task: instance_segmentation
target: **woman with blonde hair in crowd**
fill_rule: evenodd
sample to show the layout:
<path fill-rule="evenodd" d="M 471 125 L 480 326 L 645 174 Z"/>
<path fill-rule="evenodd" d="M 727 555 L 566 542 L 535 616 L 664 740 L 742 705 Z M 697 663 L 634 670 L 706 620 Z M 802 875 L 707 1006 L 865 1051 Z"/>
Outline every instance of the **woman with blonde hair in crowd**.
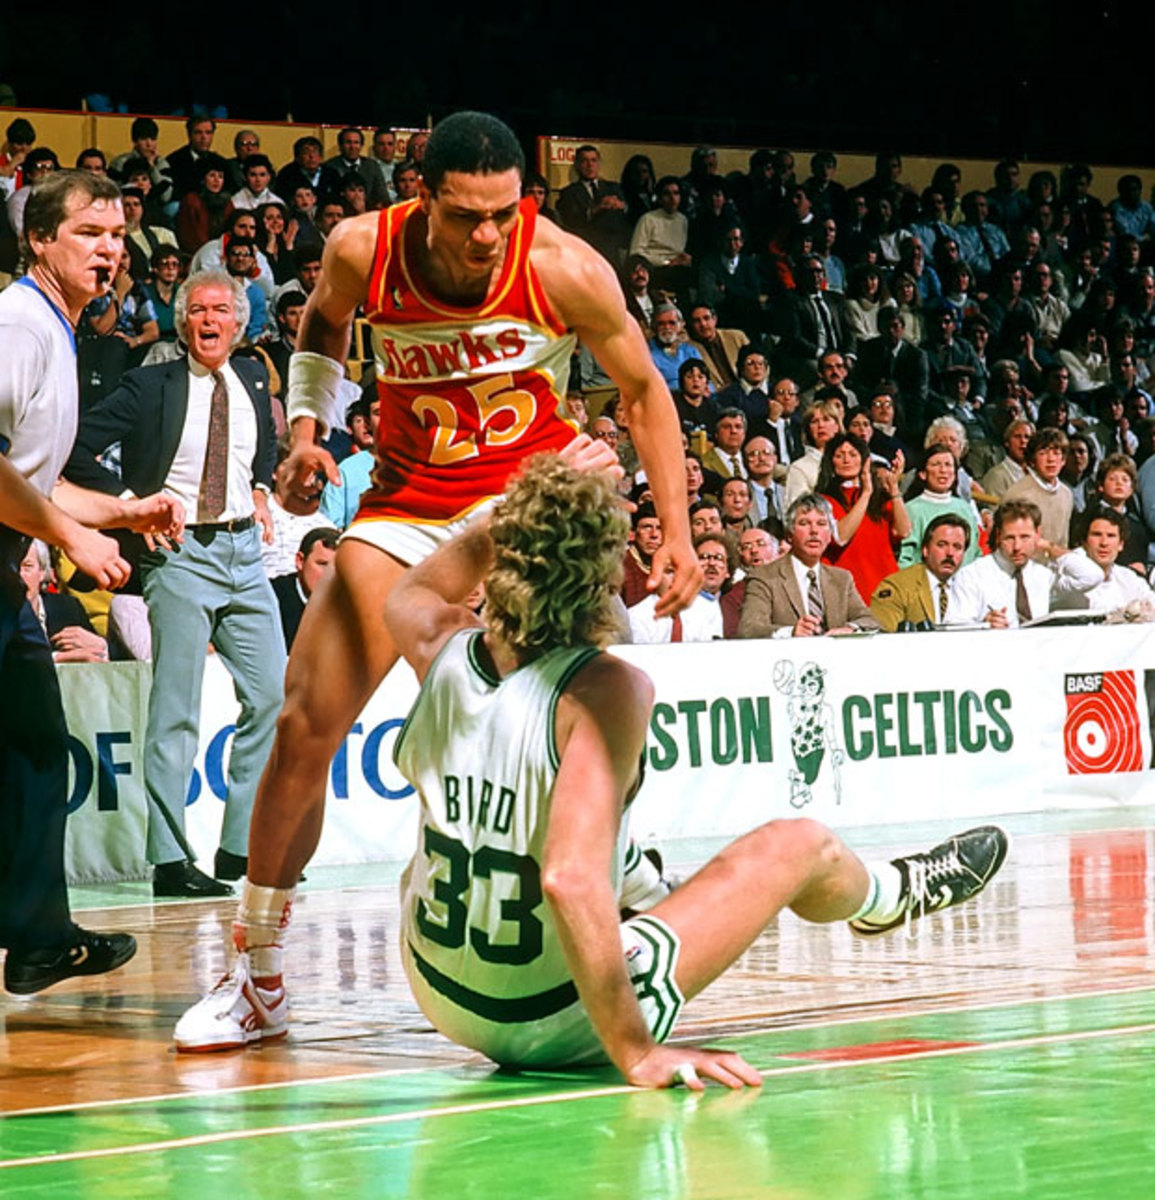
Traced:
<path fill-rule="evenodd" d="M 844 410 L 840 401 L 831 399 L 813 401 L 802 414 L 801 423 L 804 454 L 790 464 L 785 481 L 785 506 L 789 507 L 797 497 L 813 492 L 817 481 L 825 445 L 837 434 L 843 431 Z"/>

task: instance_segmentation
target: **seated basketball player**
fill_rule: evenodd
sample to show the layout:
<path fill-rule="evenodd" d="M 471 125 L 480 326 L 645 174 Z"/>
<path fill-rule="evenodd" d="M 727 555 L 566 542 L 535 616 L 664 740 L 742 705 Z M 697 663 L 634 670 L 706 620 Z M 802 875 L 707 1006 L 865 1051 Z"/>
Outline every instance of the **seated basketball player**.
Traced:
<path fill-rule="evenodd" d="M 612 1061 L 635 1086 L 702 1085 L 707 1077 L 732 1087 L 760 1084 L 760 1074 L 735 1053 L 664 1045 L 683 1003 L 728 968 L 784 906 L 811 921 L 849 920 L 858 934 L 875 935 L 978 894 L 1004 861 L 1007 838 L 995 827 L 974 828 L 929 851 L 868 868 L 826 828 L 810 820 L 774 821 L 742 837 L 649 911 L 620 922 L 618 893 L 626 854 L 625 812 L 637 789 L 654 688 L 644 672 L 598 649 L 609 640 L 628 524 L 607 474 L 579 470 L 554 454 L 534 458 L 489 519 L 481 519 L 402 577 L 386 601 L 386 623 L 423 685 L 397 747 L 398 764 L 420 793 L 422 826 L 417 851 L 403 879 L 401 951 L 411 985 L 424 1012 L 443 1034 L 504 1064 L 547 1067 Z M 233 1021 L 235 995 L 224 985 L 184 1016 L 175 1036 L 184 1050 L 244 1044 L 246 1034 Z M 261 971 L 253 970 L 260 1003 L 278 1008 L 258 1037 L 285 1033 L 284 993 L 259 993 Z M 484 577 L 487 597 L 484 626 L 458 602 Z M 279 930 L 268 930 L 270 949 L 279 941 Z"/>

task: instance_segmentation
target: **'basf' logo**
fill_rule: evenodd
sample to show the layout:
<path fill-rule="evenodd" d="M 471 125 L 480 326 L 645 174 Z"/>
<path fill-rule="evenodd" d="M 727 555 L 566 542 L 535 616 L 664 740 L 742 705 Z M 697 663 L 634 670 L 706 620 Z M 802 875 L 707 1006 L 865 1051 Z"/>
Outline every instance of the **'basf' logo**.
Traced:
<path fill-rule="evenodd" d="M 1065 676 L 1067 712 L 1064 728 L 1064 744 L 1069 774 L 1090 774 L 1138 771 L 1143 768 L 1139 710 L 1133 673 L 1129 671 L 1109 671 L 1099 673 L 1069 674 Z"/>

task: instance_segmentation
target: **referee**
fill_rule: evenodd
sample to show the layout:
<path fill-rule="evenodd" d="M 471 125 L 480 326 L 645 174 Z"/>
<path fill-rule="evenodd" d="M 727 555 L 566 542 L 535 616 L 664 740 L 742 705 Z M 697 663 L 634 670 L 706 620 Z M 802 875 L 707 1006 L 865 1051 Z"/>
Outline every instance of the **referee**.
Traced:
<path fill-rule="evenodd" d="M 87 172 L 57 172 L 38 184 L 28 200 L 24 225 L 28 273 L 0 294 L 0 946 L 7 948 L 3 980 L 8 992 L 33 993 L 71 976 L 100 974 L 124 964 L 136 951 L 135 939 L 126 934 L 100 934 L 81 929 L 71 921 L 63 864 L 67 787 L 67 731 L 49 643 L 26 598 L 17 570 L 32 536 L 59 546 L 104 589 L 124 584 L 130 571 L 115 542 L 93 528 L 122 526 L 155 536 L 179 535 L 183 517 L 178 503 L 160 496 L 126 502 L 57 483 L 76 434 L 78 411 L 75 326 L 86 303 L 110 287 L 123 246 L 124 218 L 117 185 Z"/>

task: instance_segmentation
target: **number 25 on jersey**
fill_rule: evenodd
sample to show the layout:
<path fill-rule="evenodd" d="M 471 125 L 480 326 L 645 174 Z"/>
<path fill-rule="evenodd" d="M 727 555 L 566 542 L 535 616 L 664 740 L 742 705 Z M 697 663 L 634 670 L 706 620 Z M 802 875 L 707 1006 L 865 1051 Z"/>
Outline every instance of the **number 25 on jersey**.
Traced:
<path fill-rule="evenodd" d="M 470 385 L 464 389 L 476 406 L 478 414 L 478 430 L 465 433 L 460 431 L 458 408 L 444 396 L 428 394 L 417 396 L 411 403 L 412 412 L 424 423 L 426 416 L 432 415 L 435 423 L 428 462 L 441 467 L 479 455 L 478 436 L 488 446 L 504 446 L 515 442 L 523 436 L 537 415 L 537 399 L 532 392 L 514 387 L 513 376 L 507 373 L 486 378 Z M 495 420 L 503 414 L 509 414 L 510 420 Z"/>

